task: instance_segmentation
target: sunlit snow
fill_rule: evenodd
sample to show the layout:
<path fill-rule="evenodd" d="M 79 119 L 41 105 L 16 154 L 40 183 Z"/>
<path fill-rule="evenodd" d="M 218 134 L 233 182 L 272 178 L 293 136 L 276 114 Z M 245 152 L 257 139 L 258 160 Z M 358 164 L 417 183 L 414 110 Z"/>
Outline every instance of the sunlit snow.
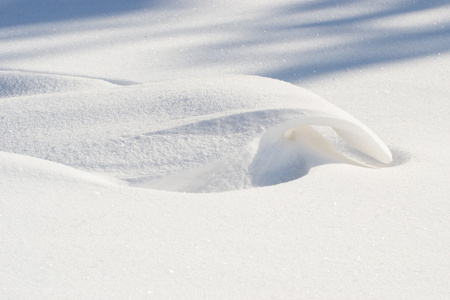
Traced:
<path fill-rule="evenodd" d="M 450 134 L 450 81 L 450 5 L 445 1 L 355 1 L 308 0 L 194 1 L 102 0 L 86 1 L 0 1 L 0 299 L 403 299 L 445 299 L 449 294 L 449 157 L 446 150 Z"/>

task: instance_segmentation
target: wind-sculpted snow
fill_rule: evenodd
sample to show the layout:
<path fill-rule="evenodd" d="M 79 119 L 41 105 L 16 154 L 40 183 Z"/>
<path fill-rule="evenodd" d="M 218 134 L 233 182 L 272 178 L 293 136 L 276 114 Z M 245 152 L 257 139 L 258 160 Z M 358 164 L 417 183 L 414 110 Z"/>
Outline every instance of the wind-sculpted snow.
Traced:
<path fill-rule="evenodd" d="M 0 71 L 0 98 L 24 96 L 62 92 L 69 92 L 92 89 L 97 89 L 100 87 L 113 87 L 111 83 L 101 80 L 70 76 L 56 75 L 33 72 L 9 71 Z"/>
<path fill-rule="evenodd" d="M 107 173 L 125 181 L 134 186 L 176 191 L 199 192 L 222 191 L 277 184 L 299 178 L 307 174 L 310 168 L 326 163 L 346 163 L 363 166 L 363 162 L 349 158 L 335 149 L 327 139 L 312 126 L 325 126 L 333 128 L 338 135 L 352 147 L 385 164 L 390 163 L 392 159 L 390 151 L 378 137 L 360 122 L 345 112 L 314 94 L 291 84 L 266 78 L 250 76 L 226 76 L 217 78 L 180 80 L 171 82 L 118 87 L 95 79 L 88 83 L 90 91 L 74 91 L 69 84 L 70 93 L 55 93 L 20 97 L 22 93 L 14 93 L 0 102 L 0 121 L 3 137 L 0 141 L 0 151 L 11 152 L 48 160 L 90 172 Z M 47 75 L 46 81 L 55 82 L 59 92 L 64 91 L 65 81 L 61 82 L 61 77 Z M 37 91 L 31 90 L 25 94 L 41 93 L 40 84 L 35 84 Z M 3 82 L 10 82 L 7 77 Z"/>

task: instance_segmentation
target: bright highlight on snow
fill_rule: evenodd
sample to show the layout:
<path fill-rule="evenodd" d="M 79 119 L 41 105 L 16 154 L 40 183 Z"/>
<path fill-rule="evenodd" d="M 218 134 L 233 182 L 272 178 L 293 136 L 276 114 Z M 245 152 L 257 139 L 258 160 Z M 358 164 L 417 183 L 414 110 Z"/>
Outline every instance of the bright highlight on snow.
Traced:
<path fill-rule="evenodd" d="M 450 139 L 450 4 L 448 0 L 345 0 L 0 0 L 0 299 L 448 299 L 450 294 L 450 200 L 448 143 Z"/>
<path fill-rule="evenodd" d="M 261 77 L 240 75 L 125 86 L 114 85 L 100 80 L 62 76 L 8 72 L 2 72 L 3 93 L 7 96 L 0 104 L 4 116 L 1 121 L 8 135 L 0 142 L 1 150 L 56 162 L 89 172 L 103 173 L 123 180 L 134 186 L 175 191 L 196 192 L 214 192 L 277 184 L 299 178 L 307 174 L 310 168 L 325 163 L 353 162 L 337 152 L 312 126 L 329 126 L 352 147 L 385 164 L 392 162 L 391 153 L 385 144 L 363 124 L 345 112 L 314 94 L 298 87 L 281 81 Z"/>

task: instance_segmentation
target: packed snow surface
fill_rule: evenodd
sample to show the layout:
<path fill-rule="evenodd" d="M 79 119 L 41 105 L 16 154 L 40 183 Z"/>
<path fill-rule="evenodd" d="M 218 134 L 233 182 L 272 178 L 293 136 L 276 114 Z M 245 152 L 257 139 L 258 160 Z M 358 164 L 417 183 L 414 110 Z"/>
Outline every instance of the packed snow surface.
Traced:
<path fill-rule="evenodd" d="M 449 177 L 450 97 L 450 4 L 446 1 L 333 1 L 329 0 L 175 1 L 86 1 L 0 1 L 0 299 L 9 299 L 349 299 L 446 299 L 450 293 L 450 225 Z"/>

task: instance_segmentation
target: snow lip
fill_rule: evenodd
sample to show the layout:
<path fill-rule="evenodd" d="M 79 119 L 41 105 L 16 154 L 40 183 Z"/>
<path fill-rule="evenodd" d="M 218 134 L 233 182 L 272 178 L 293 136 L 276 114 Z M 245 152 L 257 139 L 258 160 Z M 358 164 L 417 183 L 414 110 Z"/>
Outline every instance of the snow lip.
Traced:
<path fill-rule="evenodd" d="M 128 86 L 118 86 L 97 80 L 64 76 L 8 72 L 2 73 L 7 83 L 23 80 L 38 92 L 49 85 L 56 91 L 48 98 L 44 94 L 34 98 L 5 99 L 0 106 L 5 115 L 1 120 L 8 133 L 0 144 L 2 150 L 48 160 L 90 172 L 102 172 L 125 180 L 134 186 L 177 191 L 206 192 L 223 191 L 277 184 L 305 176 L 312 167 L 327 163 L 347 163 L 364 166 L 336 152 L 329 144 L 312 126 L 326 126 L 331 128 L 352 147 L 385 164 L 392 162 L 392 155 L 387 146 L 368 128 L 352 116 L 314 93 L 286 82 L 258 76 L 242 75 L 233 75 L 188 79 Z M 20 147 L 32 135 L 34 142 Z M 68 93 L 72 89 L 80 89 L 84 91 Z M 287 138 L 288 132 L 293 133 L 292 138 Z"/>

